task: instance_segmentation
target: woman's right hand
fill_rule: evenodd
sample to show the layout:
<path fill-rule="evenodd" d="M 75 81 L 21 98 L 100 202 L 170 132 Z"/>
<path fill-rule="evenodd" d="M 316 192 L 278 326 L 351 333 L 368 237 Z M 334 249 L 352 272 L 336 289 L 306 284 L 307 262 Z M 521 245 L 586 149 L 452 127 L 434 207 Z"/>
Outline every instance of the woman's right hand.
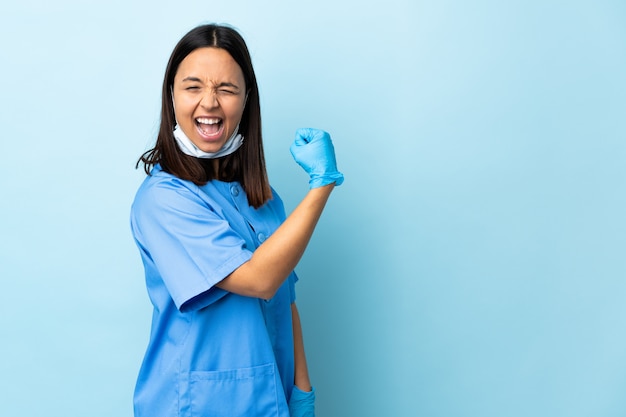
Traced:
<path fill-rule="evenodd" d="M 343 174 L 337 170 L 337 167 L 334 149 L 330 135 L 326 131 L 310 128 L 302 128 L 297 130 L 295 139 L 290 149 L 292 155 L 294 159 L 310 176 L 309 185 L 311 189 L 328 185 L 333 183 L 337 186 L 341 185 L 344 179 Z"/>

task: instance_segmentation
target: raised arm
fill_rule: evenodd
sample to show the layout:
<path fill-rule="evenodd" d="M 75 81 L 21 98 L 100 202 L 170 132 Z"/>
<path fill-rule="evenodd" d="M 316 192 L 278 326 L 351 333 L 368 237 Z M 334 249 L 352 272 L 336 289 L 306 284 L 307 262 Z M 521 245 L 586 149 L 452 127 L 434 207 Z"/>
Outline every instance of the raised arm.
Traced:
<path fill-rule="evenodd" d="M 315 227 L 334 185 L 325 186 L 311 189 L 302 201 L 285 221 L 253 254 L 250 260 L 242 265 L 223 280 L 217 286 L 230 292 L 266 299 L 271 298 L 298 263 L 311 237 Z"/>
<path fill-rule="evenodd" d="M 313 129 L 298 129 L 291 151 L 294 158 L 310 176 L 310 190 L 301 202 L 276 231 L 262 244 L 257 248 L 249 261 L 243 264 L 218 284 L 218 287 L 237 294 L 267 299 L 272 297 L 300 260 L 315 228 L 328 199 L 335 185 L 340 185 L 343 181 L 343 176 L 337 169 L 333 145 L 328 133 Z"/>

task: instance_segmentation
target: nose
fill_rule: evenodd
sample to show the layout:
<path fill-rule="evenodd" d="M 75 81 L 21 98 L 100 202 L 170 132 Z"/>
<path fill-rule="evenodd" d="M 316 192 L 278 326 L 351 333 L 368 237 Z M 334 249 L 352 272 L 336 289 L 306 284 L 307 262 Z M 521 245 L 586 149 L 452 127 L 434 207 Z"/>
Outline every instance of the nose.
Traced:
<path fill-rule="evenodd" d="M 209 90 L 203 95 L 200 104 L 203 108 L 210 109 L 220 106 L 215 91 Z"/>

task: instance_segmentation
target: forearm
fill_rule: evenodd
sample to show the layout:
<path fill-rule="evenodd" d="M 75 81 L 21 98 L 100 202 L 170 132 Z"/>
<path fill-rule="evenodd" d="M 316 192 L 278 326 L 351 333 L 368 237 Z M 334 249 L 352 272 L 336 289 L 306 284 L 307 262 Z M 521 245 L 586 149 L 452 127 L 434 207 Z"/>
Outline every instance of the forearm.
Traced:
<path fill-rule="evenodd" d="M 309 376 L 304 347 L 302 328 L 298 311 L 295 303 L 291 304 L 293 328 L 294 346 L 294 361 L 295 369 L 294 382 L 297 387 L 304 392 L 308 392 L 312 390 Z"/>
<path fill-rule="evenodd" d="M 251 259 L 245 263 L 218 284 L 217 286 L 228 291 L 243 295 L 268 299 L 272 297 L 300 260 L 311 237 L 334 186 L 334 184 L 311 189 L 296 208 L 276 231 L 262 244 L 254 252 Z"/>

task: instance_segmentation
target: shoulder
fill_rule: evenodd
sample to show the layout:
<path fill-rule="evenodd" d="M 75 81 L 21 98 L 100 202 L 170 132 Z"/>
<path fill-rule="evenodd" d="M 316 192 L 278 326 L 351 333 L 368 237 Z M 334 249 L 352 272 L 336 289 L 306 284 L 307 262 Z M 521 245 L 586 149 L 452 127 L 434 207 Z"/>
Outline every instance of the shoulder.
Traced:
<path fill-rule="evenodd" d="M 141 185 L 136 195 L 151 194 L 155 194 L 157 195 L 163 193 L 167 194 L 174 193 L 186 193 L 199 194 L 199 187 L 191 181 L 181 179 L 174 175 L 164 171 L 157 166 L 145 180 Z"/>
<path fill-rule="evenodd" d="M 174 175 L 164 171 L 160 167 L 156 166 L 139 187 L 133 202 L 133 211 L 146 207 L 155 208 L 155 207 L 176 205 L 177 202 L 201 199 L 198 186 L 191 181 L 183 180 Z"/>
<path fill-rule="evenodd" d="M 273 204 L 283 206 L 283 202 L 280 196 L 274 187 L 270 187 L 272 192 L 272 199 L 268 201 L 268 204 Z"/>
<path fill-rule="evenodd" d="M 275 213 L 279 218 L 284 219 L 285 217 L 285 210 L 283 201 L 280 196 L 275 189 L 271 186 L 272 194 L 272 198 L 265 203 L 265 205 L 260 208 L 260 211 L 264 211 L 267 212 L 268 210 Z"/>

